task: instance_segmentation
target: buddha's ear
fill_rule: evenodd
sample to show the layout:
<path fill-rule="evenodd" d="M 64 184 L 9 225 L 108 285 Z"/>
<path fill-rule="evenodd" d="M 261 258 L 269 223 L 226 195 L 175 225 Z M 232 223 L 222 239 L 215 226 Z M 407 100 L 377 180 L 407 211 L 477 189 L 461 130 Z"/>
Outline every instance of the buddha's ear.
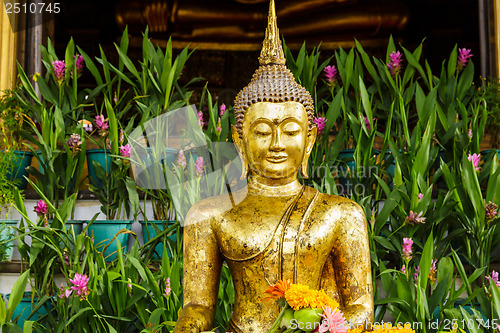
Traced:
<path fill-rule="evenodd" d="M 315 125 L 309 132 L 307 137 L 306 140 L 306 144 L 304 156 L 301 166 L 301 168 L 300 172 L 302 177 L 306 179 L 308 178 L 307 169 L 308 160 L 313 148 L 317 135 L 317 128 Z"/>
<path fill-rule="evenodd" d="M 248 177 L 249 169 L 249 167 L 244 148 L 243 141 L 241 138 L 235 125 L 231 125 L 232 138 L 242 162 L 242 171 L 240 179 L 244 180 Z"/>

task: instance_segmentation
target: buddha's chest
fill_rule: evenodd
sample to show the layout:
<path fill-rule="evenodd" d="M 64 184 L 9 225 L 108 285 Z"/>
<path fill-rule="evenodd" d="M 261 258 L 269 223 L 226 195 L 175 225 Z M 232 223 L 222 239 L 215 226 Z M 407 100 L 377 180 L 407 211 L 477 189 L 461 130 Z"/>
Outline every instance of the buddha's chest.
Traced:
<path fill-rule="evenodd" d="M 257 274 L 263 274 L 270 284 L 279 279 L 287 278 L 293 281 L 299 272 L 315 268 L 320 269 L 333 246 L 334 238 L 334 226 L 329 219 L 316 214 L 313 199 L 305 204 L 298 203 L 292 210 L 288 209 L 290 202 L 278 201 L 260 208 L 248 209 L 244 206 L 227 213 L 215 229 L 220 250 L 226 259 L 238 263 Z"/>

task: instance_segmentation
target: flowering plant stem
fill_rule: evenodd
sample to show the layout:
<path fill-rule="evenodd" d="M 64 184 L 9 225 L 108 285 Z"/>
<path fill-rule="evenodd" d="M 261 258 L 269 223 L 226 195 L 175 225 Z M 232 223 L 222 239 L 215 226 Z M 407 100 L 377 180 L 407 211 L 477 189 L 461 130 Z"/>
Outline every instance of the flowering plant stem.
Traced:
<path fill-rule="evenodd" d="M 268 333 L 281 332 L 279 331 L 278 330 L 280 325 L 283 317 L 285 313 L 286 309 L 290 308 L 288 304 L 285 304 L 285 305 L 278 316 L 276 320 L 268 331 L 267 333 Z"/>

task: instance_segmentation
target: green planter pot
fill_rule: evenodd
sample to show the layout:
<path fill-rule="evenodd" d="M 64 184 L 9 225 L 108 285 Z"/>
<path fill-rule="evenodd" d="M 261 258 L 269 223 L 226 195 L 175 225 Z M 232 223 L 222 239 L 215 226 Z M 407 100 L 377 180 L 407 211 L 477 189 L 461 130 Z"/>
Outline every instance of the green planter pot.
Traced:
<path fill-rule="evenodd" d="M 13 227 L 17 227 L 19 223 L 19 220 L 5 220 L 0 222 L 0 242 L 2 242 L 12 238 L 15 236 L 15 232 L 13 228 Z M 13 241 L 0 245 L 1 247 L 9 246 L 7 247 L 5 260 L 7 261 L 11 261 L 12 259 L 13 252 L 14 246 Z"/>
<path fill-rule="evenodd" d="M 157 233 L 156 229 L 153 224 L 159 229 L 159 232 L 161 232 L 167 228 L 175 224 L 177 221 L 148 220 L 150 221 L 138 221 L 141 223 L 144 243 L 145 244 L 152 238 L 156 237 Z M 163 244 L 161 240 L 156 246 L 154 252 L 153 259 L 161 259 L 163 255 Z M 171 230 L 173 231 L 168 233 L 168 239 L 172 241 L 172 244 L 175 244 L 177 240 L 177 235 L 176 230 Z M 172 258 L 172 254 L 169 250 L 167 245 L 167 250 L 169 258 Z"/>
<path fill-rule="evenodd" d="M 101 189 L 103 188 L 103 184 L 97 177 L 96 170 L 94 166 L 94 162 L 95 162 L 102 166 L 106 173 L 109 173 L 110 171 L 112 161 L 109 150 L 99 149 L 92 149 L 86 151 L 87 164 L 89 179 L 90 183 L 94 186 Z"/>
<path fill-rule="evenodd" d="M 35 296 L 32 303 L 31 292 L 25 292 L 21 301 L 18 305 L 14 310 L 12 320 L 18 318 L 17 323 L 19 327 L 23 328 L 25 321 L 29 320 L 31 321 L 35 321 L 39 320 L 41 316 L 47 314 L 48 310 L 50 311 L 52 307 L 50 302 L 43 306 L 35 313 L 31 314 L 37 303 L 39 299 Z M 9 300 L 10 294 L 7 294 L 6 297 L 7 301 Z"/>
<path fill-rule="evenodd" d="M 116 252 L 117 250 L 117 240 L 119 240 L 121 244 L 123 253 L 127 252 L 128 248 L 129 233 L 121 232 L 123 229 L 130 230 L 133 222 L 132 220 L 96 220 L 89 225 L 87 231 L 89 236 L 94 235 L 94 243 L 96 247 L 101 247 L 109 245 L 103 255 L 107 261 L 112 261 L 117 258 Z"/>
<path fill-rule="evenodd" d="M 73 229 L 74 231 L 75 236 L 76 236 L 81 233 L 83 229 L 83 225 L 84 221 L 80 220 L 67 220 L 66 223 L 66 228 L 69 229 Z"/>
<path fill-rule="evenodd" d="M 7 179 L 12 181 L 16 181 L 16 186 L 21 190 L 25 190 L 27 185 L 27 181 L 24 176 L 28 177 L 28 173 L 26 169 L 31 163 L 33 157 L 33 153 L 26 151 L 13 151 L 13 155 L 12 159 L 13 165 L 11 170 L 7 170 Z"/>

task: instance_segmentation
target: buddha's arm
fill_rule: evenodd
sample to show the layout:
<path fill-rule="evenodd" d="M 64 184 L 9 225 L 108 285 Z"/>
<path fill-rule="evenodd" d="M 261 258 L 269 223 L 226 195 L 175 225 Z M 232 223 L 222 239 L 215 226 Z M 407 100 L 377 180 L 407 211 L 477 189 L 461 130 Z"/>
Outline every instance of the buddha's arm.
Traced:
<path fill-rule="evenodd" d="M 366 220 L 361 207 L 353 202 L 348 204 L 343 213 L 344 217 L 340 226 L 337 241 L 332 253 L 337 285 L 343 307 L 343 312 L 346 320 L 353 325 L 357 323 L 372 322 L 374 311 L 371 268 L 370 253 Z"/>
<path fill-rule="evenodd" d="M 207 331 L 211 329 L 213 318 L 215 314 L 222 259 L 220 255 L 215 237 L 212 231 L 209 219 L 201 219 L 199 212 L 194 213 L 191 210 L 186 217 L 186 224 L 184 228 L 184 248 L 183 269 L 184 273 L 183 282 L 184 307 L 182 313 L 179 318 L 173 332 L 176 333 L 185 333 Z"/>

